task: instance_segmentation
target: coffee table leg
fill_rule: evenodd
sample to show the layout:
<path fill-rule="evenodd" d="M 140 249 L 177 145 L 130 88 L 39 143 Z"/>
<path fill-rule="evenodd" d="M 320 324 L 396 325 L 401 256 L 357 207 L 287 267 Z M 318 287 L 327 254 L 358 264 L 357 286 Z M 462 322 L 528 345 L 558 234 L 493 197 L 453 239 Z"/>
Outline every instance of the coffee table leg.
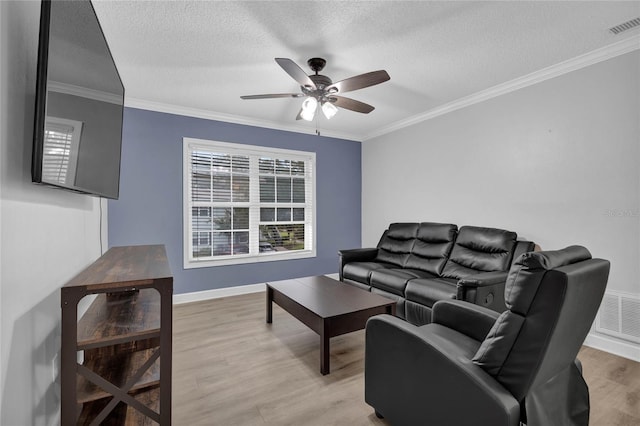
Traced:
<path fill-rule="evenodd" d="M 272 323 L 272 309 L 273 293 L 273 289 L 269 286 L 267 284 L 266 291 L 266 323 Z"/>
<path fill-rule="evenodd" d="M 395 315 L 396 305 L 397 304 L 392 304 L 394 305 L 387 306 L 386 309 L 386 313 L 390 315 Z"/>
<path fill-rule="evenodd" d="M 321 347 L 320 350 L 321 366 L 320 370 L 322 375 L 326 375 L 330 373 L 330 338 L 326 332 L 324 323 L 323 325 L 323 329 L 320 335 L 320 343 Z"/>

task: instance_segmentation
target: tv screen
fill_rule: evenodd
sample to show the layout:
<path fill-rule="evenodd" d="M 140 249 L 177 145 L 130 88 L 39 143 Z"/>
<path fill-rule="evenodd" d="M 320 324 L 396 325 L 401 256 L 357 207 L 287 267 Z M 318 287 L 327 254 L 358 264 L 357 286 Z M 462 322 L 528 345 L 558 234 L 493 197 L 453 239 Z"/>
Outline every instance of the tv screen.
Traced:
<path fill-rule="evenodd" d="M 43 0 L 41 10 L 36 87 L 36 104 L 32 162 L 32 181 L 75 191 L 114 199 L 118 199 L 124 96 L 124 88 L 92 4 L 88 1 L 57 1 Z"/>

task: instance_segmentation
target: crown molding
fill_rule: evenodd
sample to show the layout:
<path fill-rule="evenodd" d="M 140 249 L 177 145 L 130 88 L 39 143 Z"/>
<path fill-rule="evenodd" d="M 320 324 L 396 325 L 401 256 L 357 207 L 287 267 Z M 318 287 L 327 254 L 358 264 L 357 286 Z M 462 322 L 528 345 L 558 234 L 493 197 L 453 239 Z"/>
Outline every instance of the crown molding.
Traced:
<path fill-rule="evenodd" d="M 298 133 L 315 135 L 317 129 L 293 125 L 284 125 L 270 121 L 235 115 L 216 112 L 207 110 L 157 102 L 131 97 L 125 97 L 125 106 L 158 112 L 167 113 L 197 118 L 200 118 L 231 123 L 265 128 Z M 362 142 L 362 135 L 319 129 L 321 136 L 343 139 Z"/>
<path fill-rule="evenodd" d="M 49 81 L 47 86 L 48 90 L 59 93 L 66 94 L 114 104 L 121 105 L 122 103 L 122 96 L 115 94 L 83 87 L 55 81 Z"/>
<path fill-rule="evenodd" d="M 551 79 L 624 54 L 640 49 L 640 34 L 629 38 L 543 69 L 462 98 L 448 103 L 381 128 L 365 135 L 363 141 L 387 134 L 448 113 L 460 109 Z"/>
<path fill-rule="evenodd" d="M 515 91 L 598 63 L 640 49 L 640 35 L 635 35 L 626 39 L 512 80 L 434 108 L 375 130 L 364 135 L 320 129 L 322 136 L 363 142 L 469 106 Z M 286 125 L 270 121 L 194 108 L 157 102 L 133 97 L 125 97 L 125 106 L 159 112 L 265 128 L 305 134 L 316 134 L 316 129 L 295 125 Z"/>

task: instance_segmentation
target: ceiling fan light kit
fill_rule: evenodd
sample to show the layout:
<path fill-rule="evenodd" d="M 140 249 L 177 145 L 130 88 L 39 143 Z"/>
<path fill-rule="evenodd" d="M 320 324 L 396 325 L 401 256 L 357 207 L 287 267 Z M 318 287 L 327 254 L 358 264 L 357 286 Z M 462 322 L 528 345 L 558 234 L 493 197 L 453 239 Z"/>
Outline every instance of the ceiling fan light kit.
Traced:
<path fill-rule="evenodd" d="M 357 90 L 379 84 L 389 80 L 390 78 L 387 72 L 383 70 L 375 71 L 359 75 L 333 83 L 329 77 L 319 74 L 326 64 L 326 60 L 322 58 L 310 58 L 307 63 L 314 73 L 309 75 L 290 59 L 286 58 L 275 58 L 276 62 L 300 85 L 301 93 L 290 93 L 255 95 L 245 95 L 240 98 L 246 100 L 255 99 L 286 98 L 290 97 L 294 98 L 305 97 L 301 109 L 296 118 L 312 122 L 319 104 L 325 117 L 330 120 L 338 111 L 338 107 L 366 114 L 374 110 L 374 107 L 365 103 L 338 95 L 345 92 Z"/>
<path fill-rule="evenodd" d="M 322 109 L 323 113 L 327 119 L 331 119 L 337 113 L 338 109 L 330 102 L 326 102 L 322 105 Z"/>
<path fill-rule="evenodd" d="M 315 98 L 311 97 L 307 97 L 302 104 L 302 110 L 300 114 L 301 118 L 307 121 L 312 121 L 314 117 L 317 108 L 318 102 Z"/>

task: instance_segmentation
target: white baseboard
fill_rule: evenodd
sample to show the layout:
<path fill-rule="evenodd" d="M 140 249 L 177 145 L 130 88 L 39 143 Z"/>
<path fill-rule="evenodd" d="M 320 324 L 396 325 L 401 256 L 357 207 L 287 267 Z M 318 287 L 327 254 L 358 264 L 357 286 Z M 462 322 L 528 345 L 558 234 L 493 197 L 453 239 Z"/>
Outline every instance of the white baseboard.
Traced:
<path fill-rule="evenodd" d="M 173 294 L 173 304 L 180 304 L 201 301 L 213 299 L 247 294 L 260 292 L 264 292 L 266 288 L 264 283 L 230 287 L 180 294 Z"/>
<path fill-rule="evenodd" d="M 616 355 L 633 360 L 633 361 L 640 362 L 640 346 L 632 343 L 623 341 L 591 332 L 585 340 L 584 345 L 610 353 Z"/>
<path fill-rule="evenodd" d="M 265 282 L 257 284 L 238 286 L 215 289 L 197 292 L 178 294 L 173 294 L 173 304 L 181 304 L 220 298 L 240 295 L 260 292 L 264 292 L 266 288 Z M 324 274 L 328 277 L 338 280 L 339 276 L 338 272 L 333 274 Z"/>

